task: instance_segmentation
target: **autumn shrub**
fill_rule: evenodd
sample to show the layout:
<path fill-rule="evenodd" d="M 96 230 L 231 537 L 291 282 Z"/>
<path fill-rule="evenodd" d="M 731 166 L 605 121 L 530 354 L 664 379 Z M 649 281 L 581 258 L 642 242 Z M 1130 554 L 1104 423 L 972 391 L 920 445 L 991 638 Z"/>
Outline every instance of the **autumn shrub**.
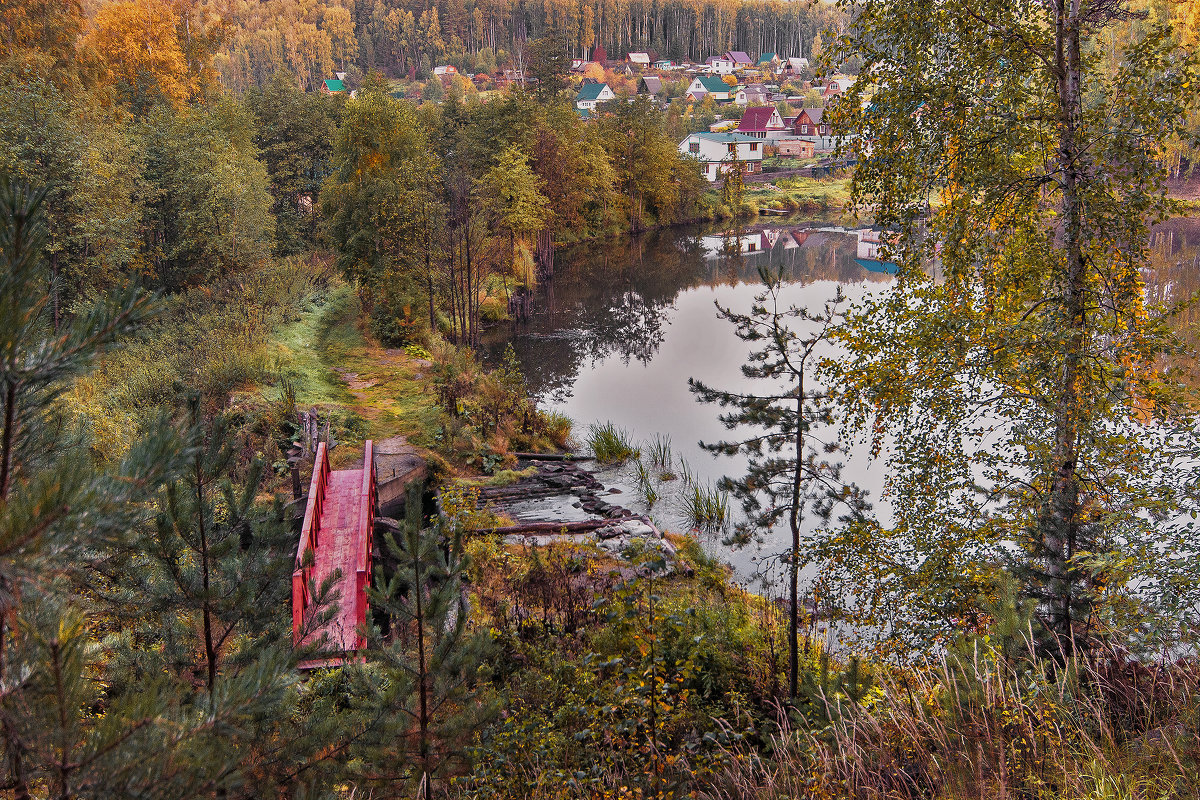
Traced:
<path fill-rule="evenodd" d="M 461 796 L 549 798 L 638 797 L 684 797 L 707 785 L 737 741 L 751 734 L 763 707 L 749 690 L 756 685 L 749 662 L 774 663 L 765 653 L 756 615 L 739 593 L 691 593 L 688 581 L 654 573 L 609 584 L 603 591 L 579 597 L 580 624 L 568 631 L 563 613 L 547 606 L 551 628 L 538 613 L 527 616 L 522 637 L 490 618 L 505 651 L 500 664 L 502 719 L 480 732 L 473 758 L 475 771 L 456 786 Z M 599 554 L 579 549 L 553 552 L 538 550 L 522 555 L 492 552 L 503 564 L 491 572 L 531 588 L 541 586 L 547 569 L 558 578 L 560 589 L 570 583 L 566 576 L 584 574 L 601 563 Z M 610 564 L 610 580 L 619 574 Z"/>

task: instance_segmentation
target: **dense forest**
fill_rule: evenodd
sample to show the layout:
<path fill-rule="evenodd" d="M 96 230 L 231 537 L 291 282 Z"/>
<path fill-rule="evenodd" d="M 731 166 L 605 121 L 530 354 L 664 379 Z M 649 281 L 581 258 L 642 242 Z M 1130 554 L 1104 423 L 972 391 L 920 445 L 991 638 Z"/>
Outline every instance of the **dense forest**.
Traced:
<path fill-rule="evenodd" d="M 1166 193 L 1166 175 L 1190 176 L 1200 2 L 944 1 L 928 19 L 902 0 L 846 5 L 746 2 L 446 5 L 216 0 L 8 0 L 0 8 L 0 796 L 39 798 L 874 798 L 1195 798 L 1200 791 L 1200 539 L 1197 528 L 1194 263 L 1166 264 L 1177 230 L 1150 226 L 1189 209 Z M 514 350 L 483 364 L 480 333 L 528 313 L 536 287 L 552 289 L 567 246 L 587 241 L 628 314 L 597 313 L 614 343 L 645 309 L 661 327 L 672 296 L 638 297 L 632 282 L 604 249 L 653 229 L 704 219 L 732 219 L 722 238 L 735 258 L 746 205 L 740 180 L 713 191 L 677 142 L 712 119 L 714 106 L 625 96 L 583 119 L 574 106 L 568 58 L 601 49 L 685 59 L 731 49 L 813 55 L 862 71 L 852 93 L 826 110 L 848 137 L 850 212 L 874 224 L 894 269 L 871 299 L 802 310 L 786 304 L 783 275 L 764 270 L 753 303 L 716 310 L 712 322 L 747 343 L 749 392 L 692 381 L 697 398 L 719 406 L 729 437 L 706 448 L 746 457 L 746 473 L 707 487 L 689 481 L 664 440 L 637 442 L 608 424 L 581 431 L 533 399 Z M 377 519 L 362 648 L 346 659 L 322 635 L 342 604 L 337 576 L 302 584 L 308 615 L 290 613 L 313 551 L 296 552 L 309 476 L 320 471 L 307 433 L 313 425 L 335 468 L 357 469 L 367 440 L 401 440 L 429 471 L 390 517 Z M 667 483 L 689 488 L 695 531 L 610 544 L 558 539 L 527 547 L 499 535 L 514 522 L 485 502 L 538 475 L 585 482 L 567 447 L 605 464 L 626 463 L 645 495 Z M 780 598 L 751 594 L 700 542 L 705 515 L 724 524 L 731 502 L 744 512 L 725 533 L 736 546 L 776 525 L 789 539 L 773 564 L 789 590 Z M 872 449 L 898 513 L 883 519 L 838 464 L 852 441 Z M 428 75 L 443 62 L 468 71 L 527 66 L 539 81 L 484 93 Z M 334 71 L 345 71 L 356 93 L 319 91 Z M 518 469 L 517 453 L 552 458 L 552 470 Z M 749 272 L 713 266 L 713 282 L 740 282 Z"/>
<path fill-rule="evenodd" d="M 467 72 L 494 72 L 499 66 L 518 61 L 531 40 L 557 37 L 574 57 L 587 57 L 596 46 L 618 60 L 628 51 L 647 51 L 666 59 L 699 61 L 729 49 L 778 53 L 782 57 L 812 54 L 830 30 L 837 30 L 841 15 L 833 5 L 778 2 L 579 2 L 575 0 L 528 3 L 418 3 L 362 2 L 330 3 L 272 0 L 263 3 L 209 2 L 199 4 L 201 25 L 223 25 L 228 39 L 217 65 L 227 86 L 239 89 L 264 81 L 281 68 L 291 69 L 308 86 L 335 71 L 380 69 L 387 75 L 425 77 L 434 65 L 448 62 Z"/>

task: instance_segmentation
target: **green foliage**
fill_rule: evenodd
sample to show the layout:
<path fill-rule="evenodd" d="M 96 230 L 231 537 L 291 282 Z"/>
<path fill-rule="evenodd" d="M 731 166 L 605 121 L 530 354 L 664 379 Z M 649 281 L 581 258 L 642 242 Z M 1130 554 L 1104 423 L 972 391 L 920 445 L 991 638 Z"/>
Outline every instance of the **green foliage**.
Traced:
<path fill-rule="evenodd" d="M 388 617 L 383 632 L 374 633 L 370 661 L 363 671 L 364 686 L 359 695 L 368 713 L 381 715 L 380 723 L 355 749 L 361 756 L 363 785 L 380 784 L 385 787 L 408 783 L 422 799 L 434 796 L 448 776 L 463 769 L 468 733 L 477 729 L 495 710 L 480 693 L 491 643 L 487 633 L 469 629 L 470 611 L 460 578 L 472 568 L 463 548 L 462 529 L 457 526 L 426 528 L 421 524 L 419 488 L 412 490 L 407 500 L 408 517 L 400 530 L 383 534 L 385 565 L 378 566 L 369 596 L 373 605 Z"/>
<path fill-rule="evenodd" d="M 596 459 L 600 464 L 607 464 L 620 463 L 640 455 L 640 451 L 635 447 L 627 433 L 619 429 L 610 421 L 602 424 L 592 424 L 589 428 L 588 446 Z"/>
<path fill-rule="evenodd" d="M 683 156 L 678 152 L 677 143 L 666 131 L 664 115 L 644 96 L 640 96 L 631 103 L 614 103 L 597 121 L 602 134 L 602 142 L 616 171 L 631 231 L 641 230 L 652 220 L 660 224 L 669 224 L 690 218 L 706 185 L 695 160 Z"/>
<path fill-rule="evenodd" d="M 674 462 L 671 439 L 669 435 L 656 434 L 653 440 L 648 446 L 647 451 L 651 466 L 659 475 L 660 479 L 666 480 L 665 475 L 673 468 Z"/>
<path fill-rule="evenodd" d="M 717 487 L 703 486 L 692 481 L 684 491 L 682 498 L 684 515 L 694 528 L 706 531 L 717 531 L 723 529 L 729 519 L 728 494 Z"/>
<path fill-rule="evenodd" d="M 331 167 L 332 147 L 338 113 L 335 103 L 319 93 L 301 92 L 294 78 L 285 72 L 279 72 L 261 89 L 247 93 L 246 103 L 255 115 L 257 124 L 254 138 L 269 176 L 275 222 L 275 253 L 282 256 L 297 253 L 315 244 L 321 186 Z"/>
<path fill-rule="evenodd" d="M 322 191 L 321 205 L 330 241 L 337 251 L 339 271 L 358 288 L 366 311 L 371 315 L 377 332 L 387 341 L 406 341 L 419 320 L 415 301 L 426 284 L 426 275 L 417 274 L 422 267 L 428 273 L 429 266 L 424 257 L 432 246 L 430 226 L 438 202 L 434 192 L 440 169 L 425 126 L 420 123 L 413 105 L 391 99 L 380 81 L 366 85 L 348 105 L 334 143 L 332 171 Z"/>
<path fill-rule="evenodd" d="M 733 543 L 746 544 L 756 529 L 762 533 L 786 518 L 791 532 L 791 548 L 779 556 L 789 567 L 789 695 L 795 699 L 799 690 L 799 576 L 802 538 L 801 522 L 806 512 L 826 524 L 838 506 L 845 508 L 846 521 L 862 518 L 868 506 L 858 489 L 841 478 L 841 464 L 830 460 L 829 456 L 843 451 L 842 444 L 828 435 L 834 424 L 831 398 L 824 389 L 811 389 L 820 348 L 833 336 L 840 322 L 841 290 L 818 312 L 782 305 L 779 297 L 784 275 L 759 267 L 764 288 L 756 297 L 749 313 L 738 313 L 718 305 L 718 315 L 735 325 L 738 338 L 756 345 L 742 369 L 745 376 L 767 382 L 764 392 L 730 392 L 712 388 L 691 378 L 688 386 L 703 401 L 734 409 L 719 416 L 728 430 L 748 426 L 753 432 L 745 440 L 702 445 L 712 452 L 725 455 L 748 454 L 747 477 L 737 480 L 725 477 L 718 486 L 739 499 L 747 521 L 738 524 Z M 691 517 L 710 523 L 723 510 L 717 500 L 692 484 Z"/>
<path fill-rule="evenodd" d="M 300 259 L 283 261 L 252 273 L 175 295 L 161 302 L 160 313 L 137 330 L 123 335 L 120 347 L 95 370 L 75 381 L 66 398 L 71 414 L 90 430 L 94 451 L 102 458 L 119 458 L 128 445 L 129 432 L 156 422 L 158 413 L 174 406 L 190 392 L 221 400 L 237 389 L 267 382 L 275 376 L 275 365 L 266 345 L 276 328 L 297 318 L 304 303 L 321 292 L 329 277 L 321 266 Z"/>
<path fill-rule="evenodd" d="M 161 282 L 174 289 L 236 274 L 262 262 L 270 255 L 274 234 L 269 178 L 254 141 L 255 120 L 251 112 L 231 98 L 224 98 L 208 106 L 197 106 L 177 113 L 163 106 L 148 118 L 145 139 L 148 178 L 157 188 L 148 220 L 158 241 L 149 253 Z"/>
<path fill-rule="evenodd" d="M 888 486 L 899 514 L 884 546 L 897 556 L 890 566 L 907 618 L 886 623 L 893 631 L 919 631 L 922 619 L 944 637 L 977 613 L 993 564 L 1003 564 L 1021 579 L 1026 596 L 1038 603 L 1045 652 L 1056 657 L 1093 644 L 1117 608 L 1108 601 L 1132 590 L 1143 605 L 1134 616 L 1169 639 L 1180 634 L 1180 615 L 1192 616 L 1200 584 L 1194 571 L 1195 531 L 1169 521 L 1193 506 L 1190 470 L 1178 467 L 1195 453 L 1194 421 L 1162 359 L 1179 349 L 1167 322 L 1171 307 L 1154 305 L 1142 286 L 1150 224 L 1172 211 L 1163 191 L 1162 149 L 1181 129 L 1195 103 L 1196 55 L 1177 47 L 1160 26 L 1129 31 L 1123 9 L 1057 2 L 1038 4 L 991 0 L 984 4 L 949 2 L 930 18 L 913 15 L 904 3 L 872 3 L 847 33 L 837 56 L 861 58 L 864 69 L 852 91 L 832 112 L 858 162 L 852 182 L 855 206 L 871 208 L 877 224 L 894 231 L 887 252 L 902 268 L 892 290 L 856 308 L 842 337 L 850 353 L 830 380 L 846 387 L 855 428 L 877 446 L 889 437 Z M 859 106 L 867 86 L 872 100 Z"/>

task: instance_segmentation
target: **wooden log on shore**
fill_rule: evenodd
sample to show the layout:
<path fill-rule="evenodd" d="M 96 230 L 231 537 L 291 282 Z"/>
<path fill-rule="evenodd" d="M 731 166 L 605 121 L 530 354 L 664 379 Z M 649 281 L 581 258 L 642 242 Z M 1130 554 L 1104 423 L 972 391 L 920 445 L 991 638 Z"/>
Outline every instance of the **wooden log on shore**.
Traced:
<path fill-rule="evenodd" d="M 501 535 L 528 534 L 582 533 L 591 532 L 614 523 L 612 519 L 590 520 L 566 522 L 534 522 L 477 530 L 476 533 L 495 534 Z"/>
<path fill-rule="evenodd" d="M 519 460 L 538 461 L 565 461 L 569 462 L 593 460 L 595 456 L 579 455 L 567 453 L 563 454 L 553 453 L 540 453 L 514 452 L 512 455 Z"/>

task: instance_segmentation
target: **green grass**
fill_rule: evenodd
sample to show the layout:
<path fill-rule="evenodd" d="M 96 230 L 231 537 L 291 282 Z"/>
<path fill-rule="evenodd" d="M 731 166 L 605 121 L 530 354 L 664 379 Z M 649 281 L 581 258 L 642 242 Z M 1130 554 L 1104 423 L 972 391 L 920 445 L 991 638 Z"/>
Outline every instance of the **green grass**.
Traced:
<path fill-rule="evenodd" d="M 729 516 L 728 498 L 726 494 L 712 487 L 703 486 L 693 482 L 683 496 L 683 506 L 686 517 L 695 528 L 707 531 L 715 531 L 724 526 Z"/>
<path fill-rule="evenodd" d="M 327 348 L 322 346 L 333 329 L 343 327 L 338 321 L 348 313 L 348 306 L 353 300 L 350 287 L 339 287 L 327 296 L 314 299 L 298 319 L 277 329 L 272 337 L 271 352 L 274 374 L 287 378 L 295 389 L 297 405 L 301 408 L 350 404 L 353 400 L 344 383 L 330 367 Z M 283 381 L 277 381 L 272 385 L 264 388 L 264 396 L 271 401 L 278 398 Z"/>
<path fill-rule="evenodd" d="M 634 447 L 627 433 L 610 422 L 602 424 L 593 424 L 589 429 L 589 437 L 588 444 L 597 461 L 602 464 L 612 464 L 624 462 L 630 458 L 640 456 L 640 451 Z"/>
<path fill-rule="evenodd" d="M 358 300 L 350 286 L 336 287 L 302 314 L 299 319 L 277 329 L 271 341 L 276 376 L 290 380 L 295 389 L 297 405 L 301 408 L 316 406 L 331 413 L 361 415 L 364 435 L 376 440 L 403 433 L 414 444 L 429 447 L 438 422 L 438 410 L 424 384 L 421 362 L 403 350 L 384 349 L 367 338 L 360 327 L 361 311 Z M 263 388 L 263 395 L 270 400 L 278 397 L 282 390 L 282 380 Z"/>

